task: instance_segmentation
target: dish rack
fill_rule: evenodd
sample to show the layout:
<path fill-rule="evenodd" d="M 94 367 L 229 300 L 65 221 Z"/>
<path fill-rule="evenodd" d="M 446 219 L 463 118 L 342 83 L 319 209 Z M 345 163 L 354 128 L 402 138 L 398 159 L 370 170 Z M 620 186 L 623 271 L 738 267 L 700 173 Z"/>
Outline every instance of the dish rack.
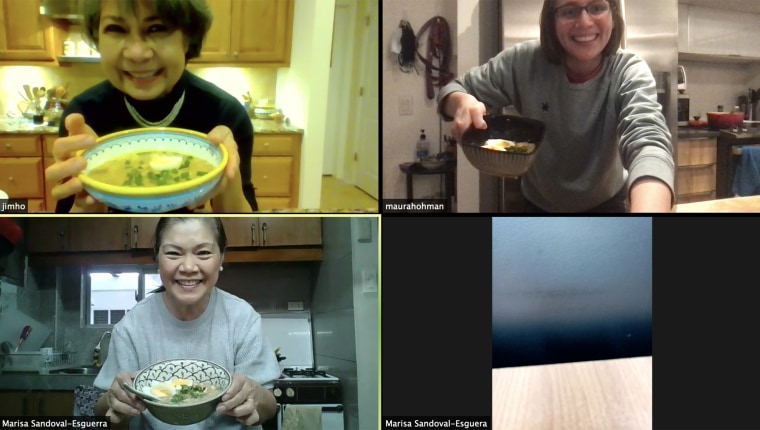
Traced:
<path fill-rule="evenodd" d="M 38 351 L 36 352 L 12 352 L 5 357 L 5 361 L 2 372 L 37 372 L 42 375 L 48 375 L 50 371 L 62 369 L 70 367 L 74 364 L 76 352 L 57 352 L 46 354 Z"/>

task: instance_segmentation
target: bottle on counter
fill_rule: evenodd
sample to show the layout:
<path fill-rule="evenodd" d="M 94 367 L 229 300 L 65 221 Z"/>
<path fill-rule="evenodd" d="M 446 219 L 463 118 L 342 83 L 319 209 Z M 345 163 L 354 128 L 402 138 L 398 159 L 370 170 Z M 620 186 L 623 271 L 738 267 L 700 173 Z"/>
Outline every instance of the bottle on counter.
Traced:
<path fill-rule="evenodd" d="M 424 129 L 422 129 L 421 134 L 416 146 L 416 161 L 420 161 L 428 157 L 429 153 L 429 148 L 430 146 L 425 134 Z"/>

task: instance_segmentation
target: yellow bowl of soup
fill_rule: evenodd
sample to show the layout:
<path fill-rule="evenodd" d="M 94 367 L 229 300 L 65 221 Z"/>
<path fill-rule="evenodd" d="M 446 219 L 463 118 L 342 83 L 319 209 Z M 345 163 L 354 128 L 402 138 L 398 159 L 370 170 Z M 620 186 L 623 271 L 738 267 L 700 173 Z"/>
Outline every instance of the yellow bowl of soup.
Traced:
<path fill-rule="evenodd" d="M 197 359 L 175 359 L 157 362 L 141 370 L 133 381 L 134 389 L 162 398 L 160 401 L 143 401 L 150 413 L 159 420 L 171 425 L 189 425 L 205 420 L 213 414 L 222 396 L 229 388 L 231 381 L 231 374 L 222 366 L 214 362 Z"/>
<path fill-rule="evenodd" d="M 209 141 L 206 134 L 179 128 L 144 128 L 117 132 L 98 138 L 95 146 L 81 153 L 88 165 L 78 176 L 87 192 L 94 198 L 117 210 L 138 213 L 163 213 L 201 204 L 209 198 L 210 194 L 222 178 L 228 159 L 228 154 L 224 145 L 217 145 Z"/>

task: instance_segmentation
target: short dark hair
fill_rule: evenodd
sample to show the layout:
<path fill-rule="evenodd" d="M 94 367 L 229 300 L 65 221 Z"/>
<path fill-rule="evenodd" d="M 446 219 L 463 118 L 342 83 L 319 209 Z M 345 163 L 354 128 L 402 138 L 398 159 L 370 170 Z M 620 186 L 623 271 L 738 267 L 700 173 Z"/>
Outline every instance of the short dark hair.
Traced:
<path fill-rule="evenodd" d="M 188 50 L 185 56 L 186 61 L 199 57 L 205 36 L 211 25 L 212 15 L 205 0 L 152 0 L 153 7 L 157 15 L 166 23 L 181 30 L 188 40 L 189 44 Z M 101 0 L 81 0 L 80 12 L 83 16 L 83 35 L 97 50 L 99 47 L 99 29 L 101 13 Z M 122 11 L 134 13 L 140 0 L 119 0 L 118 4 Z"/>
<path fill-rule="evenodd" d="M 544 0 L 543 6 L 540 17 L 540 34 L 541 46 L 545 56 L 550 63 L 557 64 L 562 64 L 566 53 L 560 43 L 556 33 L 556 19 L 555 10 L 556 0 Z M 614 25 L 613 31 L 609 41 L 602 53 L 603 56 L 609 56 L 614 54 L 621 45 L 622 39 L 625 32 L 625 24 L 619 4 L 619 0 L 605 0 L 609 3 L 613 19 Z"/>
<path fill-rule="evenodd" d="M 191 220 L 197 220 L 207 225 L 211 230 L 214 236 L 216 243 L 219 247 L 221 253 L 224 254 L 227 244 L 227 240 L 223 225 L 220 218 L 216 217 L 161 217 L 158 222 L 155 229 L 153 250 L 154 260 L 157 261 L 160 247 L 163 241 L 163 237 L 165 229 L 172 225 Z"/>

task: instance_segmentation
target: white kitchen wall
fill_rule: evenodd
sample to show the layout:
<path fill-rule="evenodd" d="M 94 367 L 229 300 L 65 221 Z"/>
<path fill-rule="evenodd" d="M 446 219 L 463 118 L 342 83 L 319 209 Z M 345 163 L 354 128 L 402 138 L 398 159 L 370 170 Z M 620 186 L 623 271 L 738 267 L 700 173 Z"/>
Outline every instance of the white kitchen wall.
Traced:
<path fill-rule="evenodd" d="M 299 206 L 303 208 L 319 208 L 321 191 L 322 165 L 326 131 L 332 33 L 335 0 L 297 0 L 295 4 L 290 67 L 278 69 L 276 94 L 278 107 L 281 107 L 293 125 L 304 129 L 302 145 Z"/>
<path fill-rule="evenodd" d="M 323 368 L 340 379 L 342 387 L 346 429 L 361 429 L 358 425 L 357 371 L 356 362 L 354 322 L 354 312 L 351 289 L 352 267 L 350 218 L 324 218 L 323 223 L 323 260 L 317 276 L 312 299 L 312 318 L 314 334 L 315 364 L 318 368 Z"/>
<path fill-rule="evenodd" d="M 382 140 L 383 172 L 382 199 L 399 199 L 406 198 L 406 178 L 399 168 L 399 164 L 414 161 L 415 147 L 420 134 L 420 129 L 424 129 L 430 144 L 430 153 L 438 153 L 443 134 L 449 134 L 449 125 L 441 123 L 437 114 L 435 100 L 428 100 L 425 91 L 424 65 L 418 60 L 417 65 L 418 73 L 405 73 L 400 71 L 396 55 L 389 50 L 392 36 L 402 19 L 409 21 L 416 36 L 420 28 L 426 21 L 435 16 L 443 16 L 449 24 L 453 47 L 452 52 L 451 71 L 456 73 L 456 37 L 457 4 L 456 0 L 384 0 L 382 10 L 383 17 L 382 22 L 381 54 L 382 60 L 382 115 L 383 121 Z M 441 192 L 441 175 L 414 176 L 414 198 L 428 197 Z M 399 115 L 399 97 L 403 95 L 412 97 L 412 115 Z M 419 51 L 424 54 L 427 44 L 422 43 Z M 423 41 L 427 36 L 427 31 L 423 36 Z"/>
<path fill-rule="evenodd" d="M 323 222 L 323 260 L 317 278 L 312 300 L 312 313 L 314 332 L 314 343 L 316 367 L 326 368 L 328 372 L 340 378 L 342 386 L 347 430 L 375 428 L 378 422 L 378 324 L 377 277 L 378 237 L 377 218 L 326 218 Z M 374 291 L 364 292 L 361 288 L 366 285 L 362 279 L 362 273 L 374 273 Z M 359 226 L 369 227 L 369 242 L 358 242 Z"/>
<path fill-rule="evenodd" d="M 723 105 L 725 111 L 730 110 L 737 102 L 738 97 L 747 94 L 749 88 L 760 89 L 760 78 L 757 67 L 747 64 L 680 61 L 679 64 L 685 68 L 687 79 L 687 93 L 690 97 L 690 118 L 696 115 L 701 115 L 701 120 L 707 121 L 706 112 L 715 112 L 718 105 Z"/>
<path fill-rule="evenodd" d="M 379 231 L 377 218 L 351 218 L 353 284 L 353 303 L 355 318 L 355 332 L 362 334 L 356 337 L 356 358 L 359 413 L 359 429 L 373 428 L 379 421 L 378 401 L 379 337 L 378 327 L 379 321 L 379 292 L 378 259 Z"/>

